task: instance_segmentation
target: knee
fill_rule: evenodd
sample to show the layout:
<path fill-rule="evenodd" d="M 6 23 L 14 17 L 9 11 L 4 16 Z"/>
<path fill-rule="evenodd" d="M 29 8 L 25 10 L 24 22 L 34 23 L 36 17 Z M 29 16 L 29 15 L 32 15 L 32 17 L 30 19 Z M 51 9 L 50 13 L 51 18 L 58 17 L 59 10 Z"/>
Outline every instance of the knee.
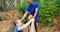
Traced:
<path fill-rule="evenodd" d="M 35 23 L 36 28 L 37 27 L 40 26 L 39 23 Z"/>

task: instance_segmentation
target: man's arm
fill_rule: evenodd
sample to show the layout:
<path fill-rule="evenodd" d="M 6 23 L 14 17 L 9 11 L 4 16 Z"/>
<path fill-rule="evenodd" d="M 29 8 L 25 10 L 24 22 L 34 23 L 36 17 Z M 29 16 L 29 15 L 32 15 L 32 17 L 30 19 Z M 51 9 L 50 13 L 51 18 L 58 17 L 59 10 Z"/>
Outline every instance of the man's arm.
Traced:
<path fill-rule="evenodd" d="M 35 11 L 33 18 L 34 17 L 35 18 L 38 12 L 38 9 L 40 8 L 36 8 Z"/>
<path fill-rule="evenodd" d="M 29 20 L 36 17 L 36 16 L 38 12 L 39 7 L 38 9 L 37 7 L 35 10 L 34 16 L 30 15 L 28 18 Z"/>
<path fill-rule="evenodd" d="M 28 27 L 33 20 L 34 22 L 34 19 L 29 20 L 26 24 L 25 24 L 20 27 L 18 27 L 18 30 L 21 30 Z"/>
<path fill-rule="evenodd" d="M 26 16 L 27 16 L 28 12 L 29 11 L 26 11 L 21 20 L 22 22 Z"/>

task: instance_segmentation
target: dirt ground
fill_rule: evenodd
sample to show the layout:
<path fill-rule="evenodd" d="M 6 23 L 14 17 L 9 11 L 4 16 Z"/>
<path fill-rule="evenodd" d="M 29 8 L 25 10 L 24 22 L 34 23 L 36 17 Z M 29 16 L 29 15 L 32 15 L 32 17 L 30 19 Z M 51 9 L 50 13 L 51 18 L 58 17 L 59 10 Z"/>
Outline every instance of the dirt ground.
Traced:
<path fill-rule="evenodd" d="M 55 26 L 53 27 L 43 27 L 39 29 L 38 28 L 39 32 L 60 32 L 60 30 L 53 30 L 57 27 Z M 27 28 L 23 31 L 28 32 L 28 28 Z M 40 26 L 39 25 L 39 27 L 40 27 Z"/>
<path fill-rule="evenodd" d="M 9 17 L 6 16 L 6 17 L 2 15 L 5 15 L 5 12 L 2 13 L 1 15 L 1 12 L 0 12 L 0 16 L 3 16 L 2 18 L 4 19 L 5 18 L 9 20 L 12 20 L 12 21 L 15 20 L 16 18 L 18 18 L 19 14 L 17 11 L 14 12 L 14 11 L 9 12 L 9 13 L 7 12 L 8 15 Z M 38 27 L 40 27 L 38 30 L 39 30 L 39 32 L 60 32 L 60 30 L 54 30 L 56 28 L 56 26 L 53 26 L 53 27 L 42 27 L 42 28 L 39 26 Z M 7 27 L 10 27 L 9 23 L 11 22 L 7 23 L 8 21 L 5 24 L 3 24 L 3 22 L 0 22 L 0 31 L 3 31 L 5 29 L 5 32 Z M 9 25 L 9 26 L 6 27 L 5 28 L 3 28 L 3 30 L 2 29 L 1 27 L 3 26 L 3 27 L 7 25 Z M 25 32 L 28 32 L 28 28 L 24 29 Z M 5 25 L 5 24 L 7 24 Z M 6 17 L 7 17 L 7 18 Z"/>

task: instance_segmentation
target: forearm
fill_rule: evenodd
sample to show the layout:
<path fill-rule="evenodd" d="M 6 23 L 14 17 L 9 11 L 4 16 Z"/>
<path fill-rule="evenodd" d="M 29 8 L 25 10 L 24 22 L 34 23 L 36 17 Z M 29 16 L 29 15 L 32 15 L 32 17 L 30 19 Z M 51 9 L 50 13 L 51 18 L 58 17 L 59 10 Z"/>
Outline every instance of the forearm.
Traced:
<path fill-rule="evenodd" d="M 32 21 L 31 20 L 29 21 L 25 24 L 22 26 L 25 28 L 27 28 L 30 24 Z"/>
<path fill-rule="evenodd" d="M 24 18 L 28 15 L 24 14 L 21 20 L 21 21 L 25 19 Z"/>
<path fill-rule="evenodd" d="M 38 8 L 36 8 L 35 11 L 34 18 L 35 18 L 38 12 Z"/>
<path fill-rule="evenodd" d="M 25 13 L 22 18 L 21 21 L 24 20 L 25 17 L 27 16 L 28 12 L 25 12 Z"/>

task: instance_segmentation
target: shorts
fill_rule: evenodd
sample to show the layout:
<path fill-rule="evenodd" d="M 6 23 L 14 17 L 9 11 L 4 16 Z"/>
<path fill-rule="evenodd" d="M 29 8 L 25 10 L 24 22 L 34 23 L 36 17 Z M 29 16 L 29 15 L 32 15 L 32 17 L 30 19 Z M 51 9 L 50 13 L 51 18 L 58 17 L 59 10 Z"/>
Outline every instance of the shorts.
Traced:
<path fill-rule="evenodd" d="M 39 23 L 40 21 L 40 16 L 35 18 L 35 22 Z"/>

